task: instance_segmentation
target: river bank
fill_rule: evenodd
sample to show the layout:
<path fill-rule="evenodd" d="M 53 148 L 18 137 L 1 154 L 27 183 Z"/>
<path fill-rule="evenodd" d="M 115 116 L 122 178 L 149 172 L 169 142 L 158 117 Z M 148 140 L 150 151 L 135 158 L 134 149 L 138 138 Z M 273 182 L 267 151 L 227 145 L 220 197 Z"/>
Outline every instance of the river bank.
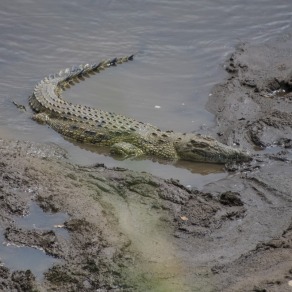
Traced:
<path fill-rule="evenodd" d="M 286 35 L 264 44 L 258 45 L 240 44 L 226 62 L 225 67 L 229 75 L 227 79 L 213 88 L 207 107 L 217 117 L 217 126 L 208 133 L 225 144 L 249 150 L 254 158 L 251 163 L 240 165 L 226 165 L 229 177 L 207 185 L 202 191 L 185 187 L 175 180 L 164 180 L 143 172 L 135 172 L 120 168 L 108 168 L 102 164 L 85 167 L 69 163 L 63 150 L 56 146 L 35 144 L 21 141 L 0 141 L 0 191 L 1 196 L 0 229 L 5 247 L 30 247 L 57 260 L 53 263 L 47 263 L 43 276 L 39 277 L 29 269 L 16 271 L 8 266 L 13 264 L 1 258 L 0 277 L 0 289 L 4 291 L 139 291 L 292 291 L 289 283 L 292 279 L 292 199 L 291 195 L 292 99 L 291 69 L 292 65 L 291 35 Z M 39 206 L 44 215 L 66 214 L 58 223 L 36 228 L 34 224 L 23 226 L 18 219 L 30 216 L 32 203 Z"/>

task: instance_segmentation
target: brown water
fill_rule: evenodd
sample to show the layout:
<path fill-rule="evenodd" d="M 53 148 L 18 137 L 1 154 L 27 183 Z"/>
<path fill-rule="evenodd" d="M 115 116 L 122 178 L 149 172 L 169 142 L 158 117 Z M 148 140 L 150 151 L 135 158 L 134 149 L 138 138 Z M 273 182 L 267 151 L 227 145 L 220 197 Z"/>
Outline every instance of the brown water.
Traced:
<path fill-rule="evenodd" d="M 98 107 L 107 110 L 130 116 L 142 121 L 152 123 L 163 129 L 170 129 L 183 132 L 197 132 L 208 133 L 208 129 L 214 125 L 214 117 L 204 109 L 210 90 L 214 84 L 222 81 L 225 75 L 222 65 L 227 55 L 233 51 L 236 44 L 242 41 L 262 42 L 280 33 L 289 31 L 292 11 L 292 5 L 290 1 L 242 1 L 188 0 L 140 1 L 126 0 L 122 1 L 32 0 L 2 0 L 0 4 L 0 87 L 0 133 L 2 137 L 55 143 L 67 149 L 71 160 L 82 164 L 103 163 L 109 166 L 118 166 L 150 172 L 165 178 L 173 177 L 179 179 L 185 184 L 200 188 L 205 184 L 226 176 L 221 167 L 206 164 L 182 163 L 175 165 L 164 165 L 147 160 L 137 161 L 118 161 L 101 153 L 91 152 L 89 148 L 73 144 L 65 140 L 55 132 L 30 120 L 29 115 L 21 113 L 11 104 L 11 99 L 21 104 L 26 104 L 35 84 L 46 75 L 75 64 L 97 61 L 104 58 L 137 52 L 135 61 L 106 71 L 71 89 L 64 95 L 71 101 Z"/>

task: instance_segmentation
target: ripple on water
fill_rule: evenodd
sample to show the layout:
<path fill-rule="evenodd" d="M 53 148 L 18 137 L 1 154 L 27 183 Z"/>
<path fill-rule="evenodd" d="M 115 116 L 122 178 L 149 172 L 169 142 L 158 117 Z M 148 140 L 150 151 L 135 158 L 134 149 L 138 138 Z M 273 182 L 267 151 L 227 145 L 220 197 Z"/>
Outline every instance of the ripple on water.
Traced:
<path fill-rule="evenodd" d="M 163 129 L 169 129 L 182 132 L 197 132 L 202 126 L 208 129 L 214 125 L 214 117 L 204 109 L 212 85 L 222 81 L 225 76 L 221 65 L 237 43 L 243 41 L 262 42 L 288 29 L 291 25 L 291 11 L 289 3 L 277 3 L 273 0 L 259 1 L 244 2 L 237 0 L 228 3 L 223 1 L 203 0 L 193 1 L 189 0 L 139 1 L 130 0 L 120 1 L 87 1 L 86 5 L 76 0 L 59 0 L 45 1 L 17 0 L 13 1 L 3 0 L 0 4 L 0 31 L 1 39 L 0 58 L 1 70 L 0 74 L 1 86 L 0 105 L 1 109 L 0 122 L 1 133 L 6 133 L 7 137 L 34 141 L 55 142 L 69 151 L 74 160 L 82 164 L 100 162 L 112 166 L 128 167 L 135 170 L 141 169 L 167 178 L 171 177 L 180 179 L 185 184 L 200 187 L 204 184 L 221 178 L 226 174 L 214 170 L 213 166 L 203 165 L 193 167 L 183 164 L 172 166 L 147 162 L 118 162 L 107 156 L 94 154 L 85 149 L 67 142 L 55 132 L 30 120 L 28 114 L 20 114 L 7 99 L 7 95 L 20 104 L 27 104 L 27 98 L 31 93 L 35 84 L 46 75 L 75 64 L 84 63 L 131 52 L 138 52 L 136 61 L 98 75 L 85 83 L 81 83 L 69 92 L 71 102 L 86 104 L 130 116 L 155 125 Z M 154 109 L 155 105 L 161 105 L 160 109 Z"/>

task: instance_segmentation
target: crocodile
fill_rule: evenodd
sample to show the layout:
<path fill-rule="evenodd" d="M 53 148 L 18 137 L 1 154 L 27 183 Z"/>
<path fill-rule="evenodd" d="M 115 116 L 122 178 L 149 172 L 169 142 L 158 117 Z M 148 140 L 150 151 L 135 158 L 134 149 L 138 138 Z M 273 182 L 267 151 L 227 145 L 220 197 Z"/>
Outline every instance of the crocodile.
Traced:
<path fill-rule="evenodd" d="M 99 147 L 104 146 L 109 147 L 111 153 L 125 158 L 132 157 L 145 156 L 154 159 L 160 159 L 172 161 L 181 160 L 224 164 L 228 162 L 245 162 L 251 160 L 250 156 L 247 152 L 225 145 L 210 137 L 192 133 L 181 133 L 170 131 L 163 131 L 151 124 L 140 122 L 132 118 L 83 105 L 70 103 L 63 99 L 61 93 L 68 88 L 105 69 L 111 67 L 133 60 L 134 55 L 131 55 L 107 60 L 97 63 L 75 66 L 60 71 L 59 73 L 50 75 L 41 80 L 35 87 L 33 93 L 29 98 L 29 104 L 34 112 L 33 119 L 41 124 L 45 124 L 61 134 L 78 142 L 94 144 Z"/>

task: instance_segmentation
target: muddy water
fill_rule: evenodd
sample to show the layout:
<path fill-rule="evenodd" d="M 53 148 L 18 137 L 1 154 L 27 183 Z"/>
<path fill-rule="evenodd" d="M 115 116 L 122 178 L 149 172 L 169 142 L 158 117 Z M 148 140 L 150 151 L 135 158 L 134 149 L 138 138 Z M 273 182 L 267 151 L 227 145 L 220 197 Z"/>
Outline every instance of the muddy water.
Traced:
<path fill-rule="evenodd" d="M 2 0 L 0 4 L 0 82 L 1 86 L 0 97 L 0 137 L 57 143 L 69 151 L 69 156 L 73 161 L 84 164 L 102 162 L 109 166 L 120 166 L 138 170 L 144 170 L 163 177 L 172 177 L 180 179 L 184 184 L 189 184 L 201 188 L 204 184 L 225 177 L 221 167 L 201 164 L 164 165 L 147 161 L 117 161 L 105 155 L 89 151 L 67 141 L 52 130 L 37 124 L 29 119 L 29 115 L 21 113 L 12 105 L 11 99 L 22 104 L 27 104 L 27 99 L 35 84 L 46 75 L 55 72 L 67 66 L 137 52 L 136 61 L 110 70 L 92 78 L 67 92 L 65 96 L 72 101 L 98 107 L 130 116 L 156 125 L 163 129 L 171 129 L 184 132 L 195 131 L 206 133 L 214 123 L 214 117 L 204 109 L 205 104 L 212 86 L 223 79 L 225 74 L 221 66 L 227 54 L 233 51 L 236 44 L 241 41 L 262 42 L 290 27 L 291 11 L 290 1 L 226 1 L 228 2 L 207 0 L 193 1 L 189 0 L 169 1 L 101 1 L 53 0 L 49 1 L 17 0 Z"/>
<path fill-rule="evenodd" d="M 0 259 L 4 265 L 12 270 L 16 270 L 18 269 L 23 270 L 30 269 L 39 281 L 43 279 L 43 274 L 47 269 L 55 264 L 62 263 L 60 259 L 55 258 L 48 255 L 42 250 L 37 248 L 24 246 L 20 244 L 13 244 L 5 239 L 4 234 L 4 230 L 0 227 Z M 67 238 L 69 237 L 68 232 L 62 228 L 65 221 L 68 217 L 68 215 L 63 213 L 57 213 L 53 214 L 45 213 L 43 211 L 36 203 L 32 202 L 29 209 L 29 214 L 22 217 L 16 217 L 15 220 L 16 225 L 24 229 L 31 229 L 54 230 L 55 233 Z"/>

